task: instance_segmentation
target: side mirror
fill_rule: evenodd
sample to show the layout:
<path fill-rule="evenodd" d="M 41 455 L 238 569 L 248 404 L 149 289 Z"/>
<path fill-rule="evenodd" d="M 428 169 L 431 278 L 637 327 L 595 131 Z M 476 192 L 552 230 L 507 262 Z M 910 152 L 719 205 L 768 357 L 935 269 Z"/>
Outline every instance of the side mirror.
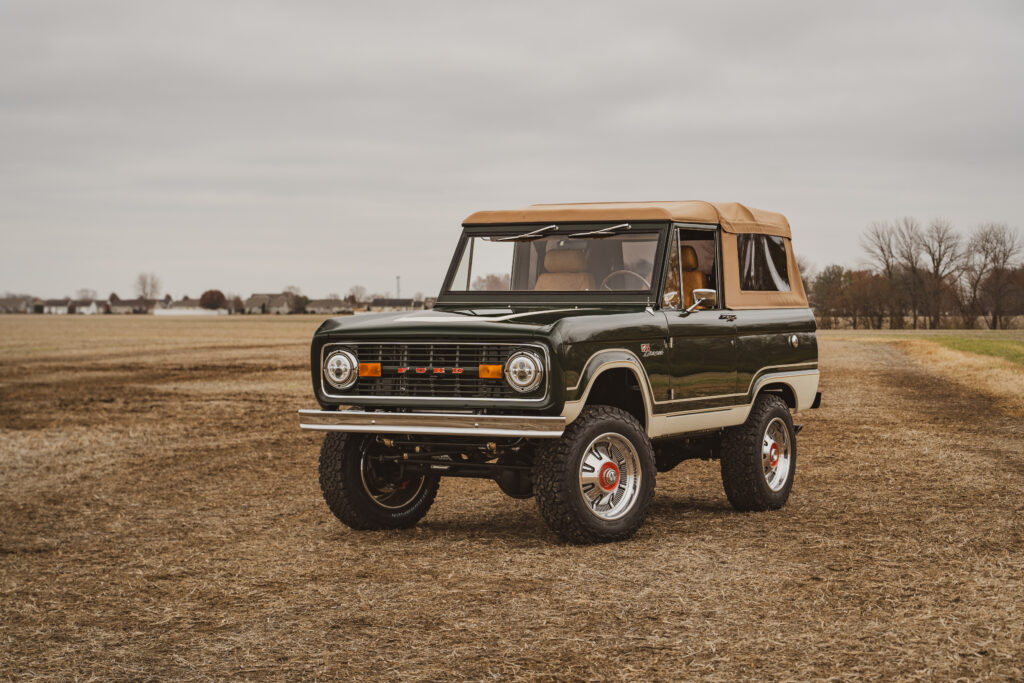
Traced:
<path fill-rule="evenodd" d="M 692 293 L 694 303 L 684 311 L 690 313 L 700 306 L 705 306 L 714 307 L 717 303 L 717 292 L 713 289 L 694 289 Z"/>

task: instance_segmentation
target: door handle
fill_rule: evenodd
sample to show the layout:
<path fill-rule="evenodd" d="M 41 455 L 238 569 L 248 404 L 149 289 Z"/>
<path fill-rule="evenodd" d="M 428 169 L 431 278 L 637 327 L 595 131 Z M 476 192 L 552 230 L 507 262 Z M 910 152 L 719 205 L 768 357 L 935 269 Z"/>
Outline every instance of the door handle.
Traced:
<path fill-rule="evenodd" d="M 721 314 L 719 317 L 720 320 L 726 320 L 731 322 L 735 320 L 737 316 L 734 314 Z"/>

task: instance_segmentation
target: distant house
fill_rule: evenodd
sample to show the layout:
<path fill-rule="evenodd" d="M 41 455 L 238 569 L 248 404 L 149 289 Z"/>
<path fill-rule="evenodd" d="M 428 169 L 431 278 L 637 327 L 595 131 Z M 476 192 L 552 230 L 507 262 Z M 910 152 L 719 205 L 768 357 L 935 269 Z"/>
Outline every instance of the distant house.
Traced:
<path fill-rule="evenodd" d="M 33 299 L 30 297 L 7 297 L 5 298 L 0 298 L 0 313 L 31 313 L 33 308 Z"/>
<path fill-rule="evenodd" d="M 154 310 L 154 315 L 161 316 L 207 316 L 228 315 L 228 310 L 224 308 L 214 309 L 207 309 L 202 307 L 198 299 L 191 299 L 186 297 L 178 301 L 174 301 L 165 307 L 161 307 Z"/>
<path fill-rule="evenodd" d="M 45 300 L 43 312 L 45 314 L 58 315 L 66 315 L 73 309 L 73 305 L 70 299 L 64 298 L 66 299 L 55 299 Z"/>
<path fill-rule="evenodd" d="M 320 299 L 318 300 L 312 300 L 307 303 L 305 307 L 307 313 L 326 315 L 338 315 L 351 314 L 353 311 L 345 302 L 339 299 Z"/>
<path fill-rule="evenodd" d="M 110 307 L 108 302 L 100 300 L 77 300 L 72 302 L 73 310 L 71 312 L 78 314 L 91 315 L 110 313 Z"/>
<path fill-rule="evenodd" d="M 244 303 L 244 309 L 247 314 L 287 314 L 292 313 L 295 309 L 293 296 L 286 293 L 278 294 L 252 294 Z"/>
<path fill-rule="evenodd" d="M 374 298 L 369 305 L 372 310 L 383 311 L 394 311 L 409 310 L 417 308 L 422 308 L 424 302 L 408 299 Z"/>

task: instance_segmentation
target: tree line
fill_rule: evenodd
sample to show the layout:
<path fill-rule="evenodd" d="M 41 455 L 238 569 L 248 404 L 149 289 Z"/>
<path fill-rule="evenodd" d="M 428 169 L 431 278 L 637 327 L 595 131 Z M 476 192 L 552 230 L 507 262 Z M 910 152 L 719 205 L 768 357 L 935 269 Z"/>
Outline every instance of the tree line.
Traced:
<path fill-rule="evenodd" d="M 925 226 L 914 218 L 905 218 L 892 222 L 875 222 L 860 237 L 867 267 L 855 269 L 831 264 L 815 274 L 803 270 L 810 300 L 823 328 L 843 326 L 902 329 L 974 328 L 982 324 L 991 329 L 1005 329 L 1016 316 L 1024 315 L 1024 265 L 1021 261 L 1024 244 L 1018 231 L 1004 224 L 983 224 L 967 234 L 959 233 L 948 220 L 937 219 Z"/>

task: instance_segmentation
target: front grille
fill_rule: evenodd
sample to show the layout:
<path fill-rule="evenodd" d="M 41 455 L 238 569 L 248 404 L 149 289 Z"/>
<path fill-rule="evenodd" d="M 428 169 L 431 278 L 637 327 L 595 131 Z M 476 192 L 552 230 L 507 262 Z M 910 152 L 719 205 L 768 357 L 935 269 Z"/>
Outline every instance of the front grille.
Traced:
<path fill-rule="evenodd" d="M 360 363 L 381 363 L 382 377 L 360 377 L 355 386 L 344 391 L 339 391 L 325 384 L 325 388 L 329 394 L 352 396 L 435 398 L 512 399 L 535 399 L 543 396 L 546 381 L 534 392 L 522 394 L 510 387 L 504 379 L 481 379 L 478 375 L 478 366 L 484 364 L 504 364 L 512 352 L 525 347 L 521 344 L 456 343 L 447 342 L 355 342 L 331 344 L 324 348 L 323 359 L 333 350 L 345 348 L 355 353 Z M 529 346 L 543 356 L 539 349 Z"/>

